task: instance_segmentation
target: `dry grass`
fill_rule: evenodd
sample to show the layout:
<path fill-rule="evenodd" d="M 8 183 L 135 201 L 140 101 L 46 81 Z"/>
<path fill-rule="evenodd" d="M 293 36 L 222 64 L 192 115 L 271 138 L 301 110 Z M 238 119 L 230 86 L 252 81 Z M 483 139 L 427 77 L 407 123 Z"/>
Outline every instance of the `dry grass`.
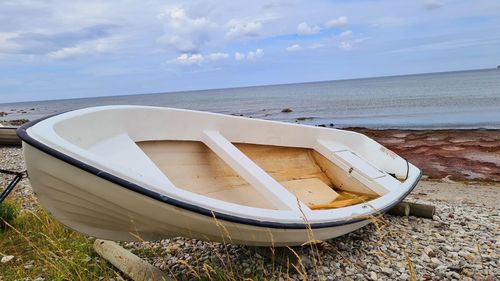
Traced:
<path fill-rule="evenodd" d="M 0 263 L 0 280 L 26 280 L 41 277 L 47 280 L 98 280 L 101 276 L 104 280 L 115 279 L 122 279 L 118 272 L 104 260 L 100 259 L 92 249 L 92 241 L 85 237 L 65 227 L 48 216 L 45 211 L 40 208 L 35 211 L 21 211 L 17 217 L 9 223 L 4 231 L 0 231 L 0 256 L 11 255 L 15 258 L 6 263 Z M 16 206 L 17 202 L 9 201 Z"/>
<path fill-rule="evenodd" d="M 11 280 L 42 277 L 46 280 L 72 280 L 123 279 L 114 267 L 97 256 L 92 247 L 92 240 L 65 227 L 51 218 L 41 208 L 34 211 L 21 211 L 16 219 L 7 224 L 6 230 L 0 232 L 0 257 L 6 255 L 14 255 L 14 259 L 4 264 L 0 263 L 0 280 Z M 228 251 L 232 240 L 225 225 L 214 217 L 214 221 L 219 227 L 220 233 L 223 238 L 223 247 L 218 247 L 214 244 L 211 253 L 217 258 L 216 262 L 205 262 L 202 270 L 198 271 L 188 261 L 180 260 L 176 261 L 185 267 L 190 278 L 201 280 L 231 281 L 236 280 L 267 280 L 281 277 L 287 280 L 299 277 L 304 280 L 326 280 L 327 274 L 321 271 L 324 264 L 322 256 L 326 254 L 344 255 L 339 251 L 332 252 L 332 246 L 328 243 L 317 241 L 311 228 L 307 228 L 309 241 L 301 247 L 287 248 L 288 259 L 277 255 L 283 251 L 271 246 L 263 258 L 256 256 L 250 257 L 258 266 L 248 275 Z M 374 226 L 378 245 L 382 245 L 387 238 L 403 235 L 390 230 L 388 222 L 381 216 L 370 217 Z M 403 262 L 407 265 L 411 280 L 417 280 L 412 263 L 405 247 L 400 244 L 400 248 L 403 255 Z M 151 253 L 145 249 L 135 249 L 135 253 L 143 257 L 158 256 L 159 252 Z M 305 254 L 312 264 L 308 267 L 302 263 Z M 380 250 L 378 254 L 385 256 L 384 251 Z M 350 263 L 349 259 L 345 257 L 344 262 Z M 308 224 L 307 219 L 304 215 L 304 222 Z"/>
<path fill-rule="evenodd" d="M 244 273 L 244 269 L 234 260 L 235 256 L 231 256 L 227 251 L 232 240 L 229 232 L 223 222 L 213 217 L 215 224 L 219 227 L 222 240 L 222 248 L 212 244 L 211 253 L 218 258 L 214 261 L 203 263 L 202 270 L 198 270 L 187 261 L 181 259 L 176 262 L 186 267 L 187 276 L 199 280 L 222 281 L 251 280 L 276 280 L 280 278 L 287 280 L 294 280 L 298 278 L 302 280 L 327 280 L 330 274 L 323 272 L 323 267 L 327 265 L 324 261 L 324 255 L 341 255 L 345 263 L 352 264 L 351 260 L 329 243 L 321 241 L 315 239 L 314 234 L 304 213 L 302 213 L 304 222 L 307 226 L 308 241 L 299 247 L 288 247 L 279 249 L 273 246 L 263 249 L 253 251 L 263 257 L 249 257 L 250 260 L 256 260 L 257 268 L 253 267 L 250 275 Z M 414 266 L 407 249 L 412 243 L 407 246 L 398 243 L 402 259 L 395 259 L 390 257 L 381 249 L 388 239 L 400 239 L 403 234 L 392 230 L 389 223 L 381 214 L 365 218 L 371 220 L 376 238 L 374 242 L 379 249 L 375 254 L 379 255 L 384 259 L 390 260 L 390 262 L 401 262 L 406 264 L 410 280 L 415 280 L 419 278 L 415 273 Z M 309 267 L 304 264 L 304 258 L 309 260 Z M 186 276 L 176 276 L 182 280 Z M 365 268 L 359 268 L 361 273 Z M 286 256 L 281 255 L 284 251 Z"/>

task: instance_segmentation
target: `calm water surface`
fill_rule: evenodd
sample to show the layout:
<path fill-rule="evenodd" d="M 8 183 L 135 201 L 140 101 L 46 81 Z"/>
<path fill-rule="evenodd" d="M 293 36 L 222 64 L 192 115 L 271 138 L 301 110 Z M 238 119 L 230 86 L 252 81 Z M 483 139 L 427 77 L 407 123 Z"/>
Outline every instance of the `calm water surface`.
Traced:
<path fill-rule="evenodd" d="M 149 94 L 65 100 L 0 104 L 0 110 L 9 113 L 0 120 L 18 119 L 23 118 L 34 119 L 59 112 L 91 106 L 119 104 L 152 105 L 199 110 L 230 114 L 240 114 L 257 118 L 309 124 L 333 124 L 337 127 L 358 126 L 377 128 L 489 128 L 500 129 L 500 69 L 479 70 L 360 79 L 255 87 L 183 92 Z M 290 108 L 294 111 L 290 113 L 281 113 L 282 108 Z"/>

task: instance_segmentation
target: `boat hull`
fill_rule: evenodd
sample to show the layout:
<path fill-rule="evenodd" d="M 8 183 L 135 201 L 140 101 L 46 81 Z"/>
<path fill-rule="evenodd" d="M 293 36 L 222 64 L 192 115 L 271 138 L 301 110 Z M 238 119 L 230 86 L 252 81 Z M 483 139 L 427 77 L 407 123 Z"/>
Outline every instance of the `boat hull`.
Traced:
<path fill-rule="evenodd" d="M 65 225 L 79 232 L 98 238 L 125 241 L 157 240 L 179 236 L 221 242 L 259 246 L 287 246 L 300 245 L 312 240 L 326 240 L 340 236 L 360 228 L 370 223 L 371 219 L 357 220 L 329 227 L 313 228 L 286 228 L 262 226 L 228 221 L 213 214 L 212 216 L 191 211 L 124 188 L 118 184 L 93 174 L 38 149 L 23 141 L 23 150 L 27 168 L 34 191 L 44 208 L 56 219 Z"/>

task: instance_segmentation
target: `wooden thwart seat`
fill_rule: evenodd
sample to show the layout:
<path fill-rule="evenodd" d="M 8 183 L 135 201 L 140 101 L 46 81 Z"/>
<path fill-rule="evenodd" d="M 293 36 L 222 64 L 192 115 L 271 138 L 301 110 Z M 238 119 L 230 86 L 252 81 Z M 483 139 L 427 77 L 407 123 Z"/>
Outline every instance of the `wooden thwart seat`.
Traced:
<path fill-rule="evenodd" d="M 280 182 L 286 189 L 292 193 L 302 202 L 308 205 L 327 204 L 335 200 L 338 196 L 340 195 L 318 178 L 310 178 L 308 179 L 304 179 L 285 181 Z"/>

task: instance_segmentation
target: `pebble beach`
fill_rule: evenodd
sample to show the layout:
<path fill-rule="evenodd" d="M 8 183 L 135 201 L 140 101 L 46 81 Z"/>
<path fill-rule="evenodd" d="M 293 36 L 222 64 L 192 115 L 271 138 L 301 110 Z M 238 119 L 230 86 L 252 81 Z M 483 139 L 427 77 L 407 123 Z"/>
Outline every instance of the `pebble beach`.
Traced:
<path fill-rule="evenodd" d="M 440 174 L 426 173 L 427 167 L 423 161 L 424 178 L 405 201 L 436 205 L 436 214 L 433 219 L 384 215 L 368 226 L 344 236 L 329 241 L 292 248 L 288 254 L 290 262 L 272 258 L 260 249 L 223 243 L 214 243 L 179 237 L 155 242 L 122 243 L 123 246 L 170 275 L 182 280 L 220 274 L 238 279 L 309 280 L 497 280 L 500 276 L 500 217 L 499 213 L 500 183 L 495 177 L 463 178 L 453 166 L 442 164 L 444 168 Z M 17 147 L 0 147 L 0 167 L 19 171 L 24 169 L 21 149 Z M 23 179 L 11 196 L 21 203 L 23 211 L 31 210 L 39 206 L 27 179 Z M 490 131 L 487 136 L 481 134 L 476 140 L 489 144 L 489 156 L 475 161 L 494 161 L 499 158 L 498 131 Z M 389 139 L 405 136 L 414 137 L 411 132 L 389 132 L 384 135 L 382 131 L 366 133 L 387 144 L 403 143 L 417 145 L 405 139 L 395 142 Z M 426 138 L 420 138 L 420 146 L 432 147 L 432 141 L 443 141 L 443 132 L 432 134 L 427 132 Z M 447 140 L 458 146 L 463 146 L 465 142 L 469 143 L 469 150 L 474 148 L 469 137 L 462 142 Z M 487 171 L 493 176 L 498 175 L 498 166 L 493 166 Z M 469 166 L 469 170 L 485 168 L 480 162 Z M 8 177 L 3 176 L 1 181 L 2 187 L 7 183 Z M 476 149 L 483 149 L 481 145 L 476 145 Z M 429 165 L 437 165 L 430 160 Z M 469 136 L 478 134 L 470 132 Z M 450 169 L 447 175 L 446 166 Z M 411 155 L 407 158 L 412 161 Z"/>

